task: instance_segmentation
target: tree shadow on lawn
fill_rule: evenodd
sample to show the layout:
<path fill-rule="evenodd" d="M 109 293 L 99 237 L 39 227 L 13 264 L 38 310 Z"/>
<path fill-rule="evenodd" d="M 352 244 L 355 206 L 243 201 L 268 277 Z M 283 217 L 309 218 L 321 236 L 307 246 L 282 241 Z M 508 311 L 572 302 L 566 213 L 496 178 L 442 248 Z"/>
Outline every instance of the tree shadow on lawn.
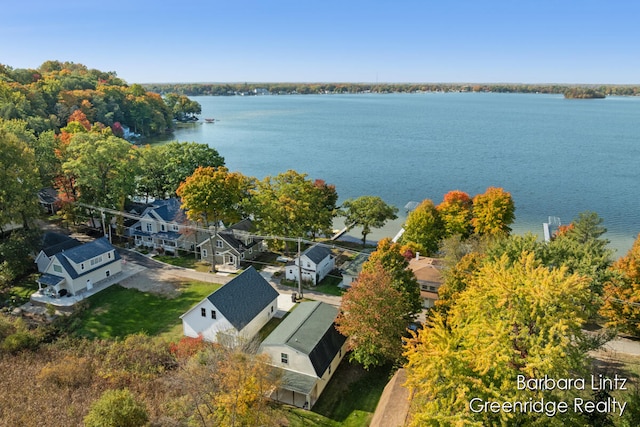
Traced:
<path fill-rule="evenodd" d="M 345 357 L 318 401 L 311 410 L 346 426 L 367 426 L 375 410 L 384 388 L 393 374 L 392 366 L 385 366 L 371 369 L 367 371 L 358 364 L 352 363 Z"/>

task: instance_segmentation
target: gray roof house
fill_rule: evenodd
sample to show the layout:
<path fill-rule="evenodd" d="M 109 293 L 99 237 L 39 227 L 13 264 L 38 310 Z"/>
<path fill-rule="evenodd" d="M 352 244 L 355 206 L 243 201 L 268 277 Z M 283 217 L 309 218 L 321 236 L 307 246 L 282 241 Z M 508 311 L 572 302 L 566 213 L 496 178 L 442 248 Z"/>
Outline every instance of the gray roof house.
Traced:
<path fill-rule="evenodd" d="M 104 236 L 91 242 L 78 245 L 52 253 L 46 266 L 41 272 L 42 274 L 38 280 L 39 292 L 52 296 L 77 295 L 87 289 L 92 289 L 94 285 L 109 277 L 122 272 L 121 256 Z M 43 249 L 42 253 L 46 253 Z"/>
<path fill-rule="evenodd" d="M 298 259 L 297 257 L 293 262 L 288 264 L 285 268 L 285 276 L 287 280 L 297 281 L 300 271 L 302 274 L 302 281 L 310 282 L 314 285 L 318 284 L 325 277 L 335 268 L 335 260 L 330 249 L 323 245 L 317 244 L 305 250 Z"/>
<path fill-rule="evenodd" d="M 215 252 L 215 261 L 216 265 L 222 265 L 224 268 L 229 267 L 233 270 L 239 269 L 242 262 L 255 259 L 258 255 L 264 251 L 264 245 L 262 239 L 255 238 L 252 233 L 255 229 L 253 222 L 249 219 L 245 219 L 226 228 L 220 229 L 217 234 L 213 239 L 213 245 L 210 237 L 198 244 L 202 260 L 211 263 L 213 260 L 212 247 Z"/>
<path fill-rule="evenodd" d="M 184 225 L 188 223 L 186 213 L 181 207 L 181 201 L 176 198 L 171 198 L 164 200 L 156 200 L 150 203 L 149 205 L 142 213 L 139 221 L 129 227 L 129 235 L 134 237 L 135 246 L 144 246 L 171 252 L 181 249 L 191 250 L 200 241 L 206 237 L 204 233 L 198 233 L 200 236 L 185 232 Z"/>
<path fill-rule="evenodd" d="M 202 336 L 204 340 L 211 342 L 217 342 L 230 346 L 236 346 L 249 342 L 277 311 L 277 304 L 278 292 L 252 267 L 250 267 L 232 280 L 215 291 L 181 316 L 183 327 L 184 335 L 191 337 Z"/>
<path fill-rule="evenodd" d="M 40 273 L 43 273 L 54 255 L 65 250 L 68 250 L 82 244 L 82 242 L 63 234 L 54 232 L 48 232 L 43 235 L 41 248 L 42 248 L 36 257 L 35 262 Z"/>
<path fill-rule="evenodd" d="M 281 387 L 270 395 L 273 399 L 307 409 L 313 406 L 332 377 L 345 354 L 347 347 L 346 337 L 340 334 L 335 327 L 334 322 L 338 314 L 337 308 L 325 303 L 315 301 L 300 303 L 276 328 L 263 342 L 259 351 L 270 356 L 272 365 L 284 371 Z"/>

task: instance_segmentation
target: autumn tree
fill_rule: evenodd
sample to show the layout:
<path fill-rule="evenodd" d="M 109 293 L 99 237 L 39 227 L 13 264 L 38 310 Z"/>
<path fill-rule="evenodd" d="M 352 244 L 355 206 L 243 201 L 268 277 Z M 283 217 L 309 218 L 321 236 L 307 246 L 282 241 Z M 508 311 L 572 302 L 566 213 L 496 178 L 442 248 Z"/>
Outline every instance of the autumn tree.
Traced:
<path fill-rule="evenodd" d="M 586 319 L 583 307 L 589 298 L 589 288 L 585 279 L 576 274 L 569 274 L 566 268 L 549 269 L 536 260 L 533 254 L 524 252 L 515 264 L 505 256 L 494 262 L 484 263 L 476 273 L 469 277 L 466 288 L 460 292 L 447 314 L 435 314 L 406 346 L 408 384 L 415 392 L 415 410 L 411 425 L 537 425 L 548 425 L 552 422 L 562 425 L 572 414 L 557 414 L 553 420 L 542 414 L 481 411 L 477 413 L 470 410 L 470 400 L 476 398 L 485 401 L 501 401 L 558 400 L 557 390 L 522 390 L 517 387 L 517 376 L 522 375 L 525 379 L 538 378 L 571 378 L 587 368 L 582 327 Z"/>
<path fill-rule="evenodd" d="M 232 224 L 244 217 L 244 207 L 243 202 L 249 196 L 249 192 L 253 185 L 253 180 L 237 172 L 229 172 L 226 167 L 221 166 L 217 168 L 209 167 L 200 167 L 179 186 L 176 192 L 182 202 L 182 208 L 186 210 L 188 219 L 201 224 L 206 227 L 213 226 L 213 231 L 210 235 L 211 253 L 216 254 L 213 241 L 220 223 Z M 215 256 L 213 256 L 213 268 L 215 271 Z"/>
<path fill-rule="evenodd" d="M 363 365 L 365 369 L 397 361 L 402 357 L 402 339 L 408 327 L 407 314 L 411 312 L 413 308 L 400 290 L 395 287 L 392 282 L 392 277 L 379 262 L 368 271 L 363 270 L 347 292 L 343 296 L 339 315 L 336 321 L 337 328 L 343 335 L 347 336 L 351 353 L 350 358 Z"/>
<path fill-rule="evenodd" d="M 207 348 L 190 359 L 184 366 L 180 374 L 181 381 L 176 384 L 181 396 L 173 405 L 183 414 L 180 418 L 189 420 L 189 425 L 206 427 L 211 426 L 278 426 L 282 420 L 278 411 L 270 406 L 268 394 L 279 385 L 279 374 L 268 362 L 266 355 L 253 355 L 215 345 Z"/>
<path fill-rule="evenodd" d="M 347 200 L 342 204 L 341 211 L 341 215 L 345 217 L 345 223 L 348 228 L 358 227 L 362 227 L 363 245 L 366 246 L 366 236 L 370 233 L 372 228 L 381 228 L 389 220 L 396 219 L 398 209 L 394 206 L 386 204 L 379 196 L 361 196 L 357 198 Z"/>
<path fill-rule="evenodd" d="M 369 257 L 367 261 L 363 265 L 362 270 L 372 272 L 381 268 L 391 277 L 391 284 L 396 290 L 400 291 L 407 305 L 411 309 L 403 316 L 407 325 L 422 308 L 419 285 L 413 272 L 409 268 L 409 262 L 402 252 L 402 246 L 398 243 L 393 243 L 390 239 L 386 238 L 379 241 L 376 250 Z"/>
<path fill-rule="evenodd" d="M 640 335 L 640 233 L 627 254 L 614 262 L 611 268 L 614 274 L 604 287 L 604 303 L 599 312 L 607 319 L 607 325 L 637 336 Z"/>
<path fill-rule="evenodd" d="M 466 192 L 455 190 L 445 194 L 443 200 L 436 208 L 443 223 L 444 231 L 445 236 L 450 236 L 458 234 L 465 238 L 469 236 L 472 230 L 473 206 L 472 200 Z"/>
<path fill-rule="evenodd" d="M 439 213 L 431 200 L 425 198 L 408 216 L 404 228 L 405 230 L 401 239 L 402 243 L 414 242 L 419 248 L 423 255 L 429 256 L 437 252 L 439 242 L 445 233 L 444 226 Z"/>
<path fill-rule="evenodd" d="M 475 232 L 481 235 L 487 234 L 494 235 L 505 233 L 509 233 L 511 230 L 510 225 L 515 221 L 515 206 L 510 194 L 501 188 L 489 187 L 484 194 L 476 195 L 473 199 L 473 217 L 471 221 Z"/>
<path fill-rule="evenodd" d="M 335 214 L 335 201 L 337 197 L 335 189 L 321 181 L 311 181 L 305 174 L 290 170 L 273 177 L 269 176 L 259 182 L 253 195 L 251 204 L 257 227 L 261 233 L 275 236 L 298 237 L 314 236 L 321 232 L 325 232 L 331 229 L 332 221 Z M 281 242 L 271 241 L 276 245 L 281 245 Z"/>

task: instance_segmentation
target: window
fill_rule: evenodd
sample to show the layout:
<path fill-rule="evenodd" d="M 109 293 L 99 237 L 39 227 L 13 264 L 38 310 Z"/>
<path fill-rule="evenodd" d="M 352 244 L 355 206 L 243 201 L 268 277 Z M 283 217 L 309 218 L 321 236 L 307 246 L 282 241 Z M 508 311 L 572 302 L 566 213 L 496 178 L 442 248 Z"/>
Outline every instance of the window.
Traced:
<path fill-rule="evenodd" d="M 53 269 L 55 272 L 62 273 L 62 267 L 59 265 L 53 265 Z"/>
<path fill-rule="evenodd" d="M 331 372 L 331 365 L 329 365 L 328 369 L 328 373 L 330 376 Z"/>
<path fill-rule="evenodd" d="M 81 269 L 84 270 L 84 263 L 81 263 Z"/>
<path fill-rule="evenodd" d="M 146 226 L 146 231 L 149 232 L 153 232 L 153 227 L 151 223 L 147 223 Z"/>
<path fill-rule="evenodd" d="M 102 256 L 98 256 L 90 261 L 91 266 L 93 266 L 102 262 Z"/>
<path fill-rule="evenodd" d="M 208 254 L 208 253 L 207 249 L 202 249 L 202 256 L 203 258 L 207 258 Z"/>
<path fill-rule="evenodd" d="M 211 317 L 212 319 L 216 319 L 217 317 L 216 312 L 215 310 L 211 310 Z"/>
<path fill-rule="evenodd" d="M 245 259 L 245 253 L 243 253 L 245 252 L 241 253 L 241 259 Z"/>
<path fill-rule="evenodd" d="M 281 353 L 281 362 L 285 364 L 288 364 L 288 354 L 284 353 Z"/>
<path fill-rule="evenodd" d="M 108 258 L 111 259 L 111 252 L 108 253 Z"/>
<path fill-rule="evenodd" d="M 175 224 L 172 225 L 172 230 L 175 231 L 179 231 L 179 226 Z"/>
<path fill-rule="evenodd" d="M 252 254 L 252 248 L 249 249 L 249 254 Z"/>
<path fill-rule="evenodd" d="M 104 273 L 106 273 L 106 277 L 109 277 L 110 275 L 110 271 L 108 270 Z"/>
<path fill-rule="evenodd" d="M 201 308 L 201 315 L 202 317 L 206 317 L 206 308 Z"/>
<path fill-rule="evenodd" d="M 223 248 L 223 241 L 221 240 L 217 240 L 216 243 L 216 247 L 219 248 Z"/>
<path fill-rule="evenodd" d="M 161 224 L 161 231 L 166 231 L 165 224 Z"/>
<path fill-rule="evenodd" d="M 273 314 L 274 310 L 274 306 L 271 306 L 271 311 Z"/>

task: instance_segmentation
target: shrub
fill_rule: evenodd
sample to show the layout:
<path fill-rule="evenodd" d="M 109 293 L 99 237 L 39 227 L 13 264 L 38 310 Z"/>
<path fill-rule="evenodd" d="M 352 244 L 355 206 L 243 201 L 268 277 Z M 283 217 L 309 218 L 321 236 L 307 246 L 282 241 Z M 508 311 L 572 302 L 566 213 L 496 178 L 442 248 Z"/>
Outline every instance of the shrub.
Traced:
<path fill-rule="evenodd" d="M 75 388 L 86 385 L 90 385 L 92 381 L 93 368 L 90 360 L 84 357 L 66 356 L 55 362 L 51 362 L 41 369 L 38 378 L 40 381 L 52 383 L 59 387 L 68 387 Z"/>
<path fill-rule="evenodd" d="M 109 390 L 103 393 L 101 397 L 92 404 L 88 414 L 84 419 L 85 427 L 139 427 L 144 425 L 148 422 L 149 417 L 145 406 L 137 401 L 132 393 L 126 388 L 121 390 Z"/>

